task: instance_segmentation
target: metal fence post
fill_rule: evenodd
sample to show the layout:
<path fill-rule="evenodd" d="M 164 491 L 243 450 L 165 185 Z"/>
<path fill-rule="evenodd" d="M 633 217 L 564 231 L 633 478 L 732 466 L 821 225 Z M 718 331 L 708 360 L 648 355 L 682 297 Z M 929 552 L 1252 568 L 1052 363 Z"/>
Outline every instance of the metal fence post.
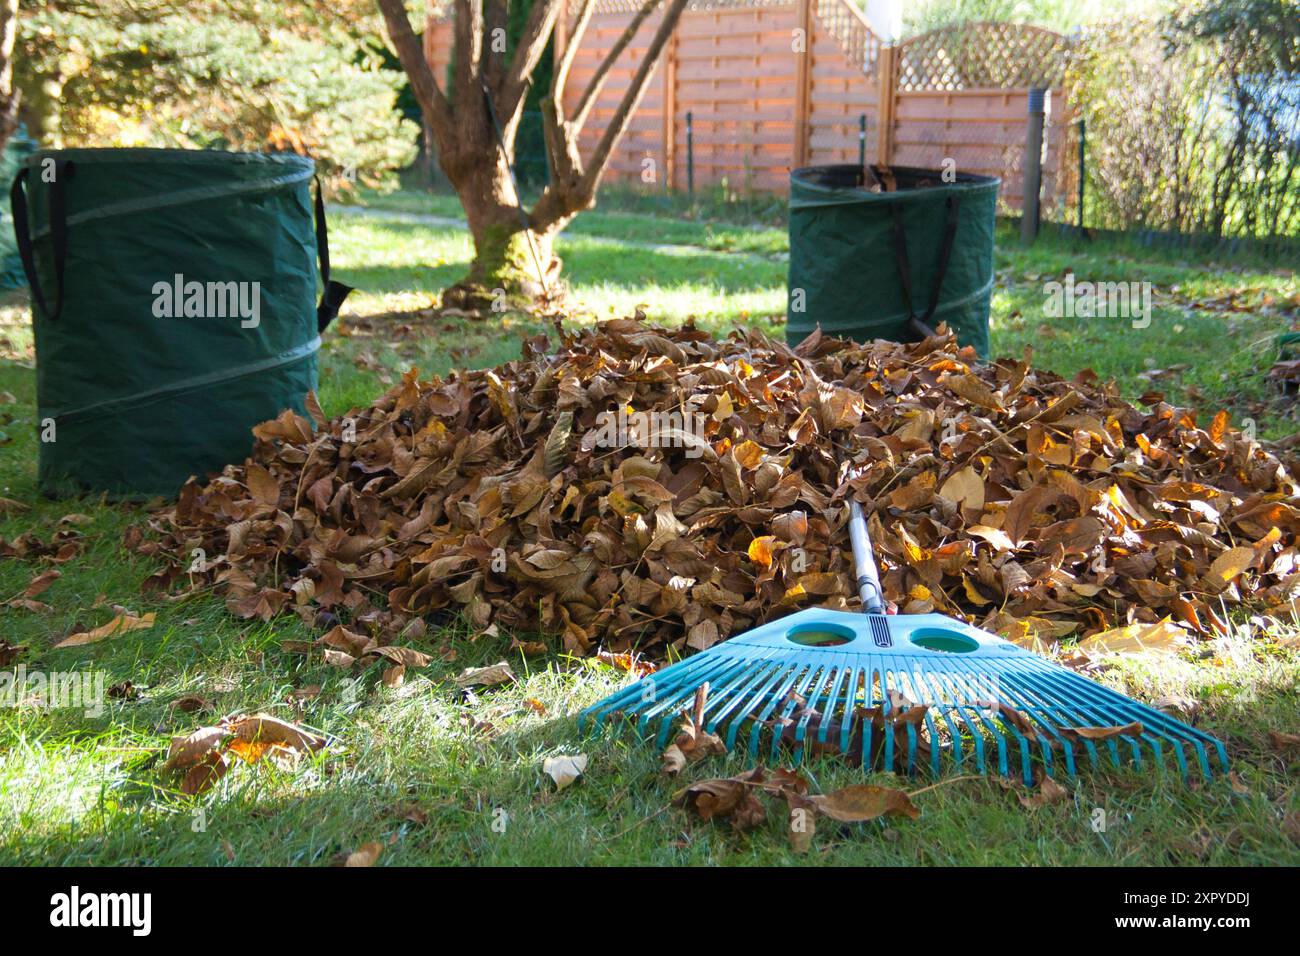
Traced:
<path fill-rule="evenodd" d="M 1078 122 L 1079 128 L 1077 217 L 1078 231 L 1080 235 L 1085 235 L 1084 218 L 1085 178 L 1086 126 L 1085 119 L 1081 117 Z"/>
<path fill-rule="evenodd" d="M 859 115 L 859 124 L 858 143 L 859 147 L 858 156 L 858 163 L 859 167 L 865 167 L 866 163 L 866 138 L 867 118 L 865 113 Z"/>
<path fill-rule="evenodd" d="M 1046 90 L 1032 87 L 1028 96 L 1028 118 L 1024 161 L 1022 169 L 1022 211 L 1021 236 L 1023 241 L 1030 242 L 1036 238 L 1039 229 L 1043 134 L 1044 126 Z"/>
<path fill-rule="evenodd" d="M 687 173 L 688 183 L 688 194 L 693 200 L 694 194 L 694 173 L 693 150 L 693 113 L 689 110 L 686 114 Z"/>

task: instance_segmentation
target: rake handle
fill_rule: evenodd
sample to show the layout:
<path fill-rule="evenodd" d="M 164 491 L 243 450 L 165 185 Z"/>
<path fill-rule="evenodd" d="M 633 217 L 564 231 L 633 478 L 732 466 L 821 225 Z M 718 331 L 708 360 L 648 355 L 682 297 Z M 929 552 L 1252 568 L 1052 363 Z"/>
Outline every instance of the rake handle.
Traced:
<path fill-rule="evenodd" d="M 861 506 L 856 500 L 850 499 L 850 511 L 849 532 L 854 559 L 856 583 L 863 606 L 863 612 L 869 614 L 886 614 L 883 595 L 873 549 L 867 531 L 866 522 Z"/>

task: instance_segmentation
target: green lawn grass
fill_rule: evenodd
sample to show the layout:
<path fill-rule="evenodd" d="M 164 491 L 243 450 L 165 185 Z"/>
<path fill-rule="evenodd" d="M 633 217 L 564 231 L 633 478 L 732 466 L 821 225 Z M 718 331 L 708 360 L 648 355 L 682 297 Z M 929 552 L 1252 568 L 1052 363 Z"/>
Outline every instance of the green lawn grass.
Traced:
<path fill-rule="evenodd" d="M 437 660 L 395 691 L 380 684 L 377 670 L 348 675 L 284 648 L 313 635 L 291 615 L 266 624 L 233 620 L 214 596 L 168 602 L 139 588 L 155 565 L 120 548 L 122 531 L 145 516 L 140 508 L 90 500 L 46 502 L 35 491 L 35 378 L 23 305 L 11 301 L 0 317 L 0 494 L 30 507 L 0 517 L 0 536 L 74 528 L 86 547 L 43 596 L 48 614 L 0 607 L 0 638 L 29 648 L 19 661 L 30 671 L 98 671 L 109 686 L 131 681 L 139 697 L 109 700 L 104 713 L 0 706 L 0 863 L 320 864 L 371 840 L 385 845 L 381 864 L 947 864 L 1296 864 L 1297 772 L 1268 742 L 1268 730 L 1296 733 L 1300 700 L 1297 622 L 1242 621 L 1232 636 L 1205 645 L 1197 656 L 1120 659 L 1102 680 L 1145 701 L 1175 694 L 1201 703 L 1200 725 L 1228 742 L 1237 779 L 1190 785 L 1127 770 L 1095 773 L 1069 784 L 1069 800 L 1031 811 L 991 780 L 957 780 L 917 796 L 921 818 L 838 828 L 822 821 L 809 857 L 790 852 L 781 813 L 750 835 L 692 820 L 668 802 L 683 782 L 737 773 L 751 765 L 743 755 L 710 759 L 671 782 L 658 776 L 656 753 L 625 738 L 583 739 L 569 716 L 628 680 L 609 666 L 552 654 L 528 659 L 509 649 L 509 638 L 444 627 L 428 639 Z M 1067 374 L 1091 366 L 1134 397 L 1153 387 L 1212 411 L 1222 404 L 1274 435 L 1295 431 L 1289 406 L 1272 398 L 1263 382 L 1269 337 L 1295 320 L 1296 276 L 1263 263 L 1216 263 L 1104 244 L 1046 240 L 1027 250 L 1000 230 L 993 326 L 994 352 L 1018 354 L 1029 343 L 1039 364 Z M 535 319 L 513 314 L 482 321 L 434 318 L 426 309 L 465 269 L 470 248 L 464 231 L 391 219 L 337 216 L 332 227 L 338 277 L 361 287 L 322 354 L 321 400 L 329 415 L 366 404 L 407 367 L 433 375 L 457 366 L 488 366 L 517 356 L 519 337 L 543 328 Z M 577 321 L 630 312 L 638 304 L 666 323 L 694 315 L 715 331 L 746 323 L 781 334 L 785 268 L 780 230 L 708 221 L 651 218 L 629 201 L 622 210 L 581 216 L 561 245 Z M 200 798 L 184 797 L 160 768 L 168 740 L 225 714 L 263 710 L 329 734 L 331 749 L 291 770 L 242 765 Z M 1111 320 L 1071 321 L 1044 317 L 1042 283 L 1071 267 L 1080 278 L 1145 279 L 1157 285 L 1157 311 L 1150 329 L 1136 330 Z M 108 621 L 113 604 L 157 615 L 155 625 L 82 648 L 51 648 L 69 630 Z M 509 659 L 521 682 L 460 698 L 451 679 L 462 668 Z M 584 779 L 559 793 L 540 769 L 546 755 L 588 754 Z M 0 558 L 0 601 L 15 596 L 46 564 Z M 862 779 L 859 772 L 824 761 L 811 767 L 814 786 L 824 790 Z M 425 195 L 398 194 L 384 208 L 452 215 Z M 192 693 L 212 699 L 208 713 L 182 714 L 170 704 Z M 871 781 L 916 790 L 932 782 L 876 774 Z M 690 246 L 676 251 L 621 248 L 616 241 Z M 290 702 L 294 690 L 317 685 L 321 692 L 299 705 Z M 1097 807 L 1107 812 L 1104 833 L 1090 826 Z"/>

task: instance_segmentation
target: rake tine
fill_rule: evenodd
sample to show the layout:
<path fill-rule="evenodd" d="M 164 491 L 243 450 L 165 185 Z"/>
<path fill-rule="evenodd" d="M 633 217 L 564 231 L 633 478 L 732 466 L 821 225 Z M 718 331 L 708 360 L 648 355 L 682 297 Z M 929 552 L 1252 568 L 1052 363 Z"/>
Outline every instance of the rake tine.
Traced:
<path fill-rule="evenodd" d="M 780 745 L 782 734 L 780 726 L 784 721 L 788 720 L 796 705 L 796 701 L 791 697 L 782 705 L 780 714 L 771 728 L 771 746 L 769 759 L 774 763 L 778 762 L 780 758 Z M 816 669 L 814 665 L 809 665 L 805 671 L 794 694 L 807 700 L 807 689 L 813 678 Z"/>
<path fill-rule="evenodd" d="M 735 702 L 739 700 L 744 688 L 749 687 L 766 670 L 767 660 L 763 658 L 756 659 L 757 673 L 753 667 L 740 668 L 738 673 L 729 677 L 726 683 L 721 683 L 715 687 L 711 684 L 709 697 L 704 710 L 706 718 L 712 710 L 714 715 L 705 720 L 705 731 L 712 733 L 721 718 Z"/>
<path fill-rule="evenodd" d="M 893 707 L 888 685 L 888 678 L 894 672 L 881 669 L 882 698 L 882 715 L 884 719 L 885 750 L 884 763 L 885 769 L 892 769 L 894 765 L 894 740 L 895 736 L 892 717 Z"/>
<path fill-rule="evenodd" d="M 847 675 L 849 668 L 846 666 L 847 662 L 837 662 L 834 674 L 833 684 L 828 692 L 822 720 L 820 721 L 816 738 L 819 745 L 826 745 L 830 725 L 834 718 L 834 712 L 840 692 L 840 687 Z"/>
<path fill-rule="evenodd" d="M 729 751 L 734 748 L 739 730 L 745 720 L 745 716 L 751 713 L 755 705 L 770 693 L 775 693 L 772 689 L 782 678 L 787 672 L 787 667 L 779 664 L 766 672 L 761 684 L 754 689 L 752 695 L 738 708 L 736 717 L 729 723 L 727 733 L 726 746 Z"/>
<path fill-rule="evenodd" d="M 1086 698 L 1104 713 L 1105 718 L 1119 725 L 1130 722 L 1132 718 L 1146 716 L 1139 705 L 1113 692 L 1080 679 L 1067 680 L 1074 675 L 1067 675 L 1058 681 L 1067 686 L 1073 695 Z M 1131 748 L 1135 767 L 1140 769 L 1143 765 L 1139 740 L 1128 734 L 1123 734 L 1118 737 Z M 1152 748 L 1157 763 L 1163 764 L 1162 753 L 1157 740 L 1145 731 L 1146 723 L 1142 736 Z M 1118 744 L 1114 737 L 1106 740 L 1114 763 L 1120 767 Z M 1056 674 L 1051 674 L 1050 678 L 1056 678 Z"/>
<path fill-rule="evenodd" d="M 924 721 L 929 731 L 931 759 L 931 771 L 933 776 L 937 777 L 941 775 L 940 759 L 939 735 L 934 721 L 927 710 Z"/>
<path fill-rule="evenodd" d="M 1044 754 L 1044 759 L 1048 773 L 1052 774 L 1053 762 L 1053 741 L 1061 746 L 1067 775 L 1071 777 L 1077 776 L 1072 742 L 1061 736 L 1050 718 L 1041 706 L 1029 702 L 1028 692 L 1017 686 L 1017 673 L 1007 671 L 1003 687 L 1015 706 L 1030 717 L 1042 730 L 1037 732 Z M 1051 742 L 1045 737 L 1043 731 L 1051 736 Z"/>
<path fill-rule="evenodd" d="M 858 684 L 863 674 L 857 667 L 849 668 L 849 676 L 846 686 L 841 720 L 840 737 L 840 753 L 847 755 L 851 736 L 853 717 L 856 703 Z"/>
<path fill-rule="evenodd" d="M 997 746 L 999 771 L 1002 776 L 1009 776 L 1009 767 L 1006 737 L 1002 732 L 988 717 L 981 708 L 974 706 L 971 707 L 980 723 L 993 738 Z M 942 668 L 940 672 L 947 676 L 951 676 L 947 662 L 942 662 Z M 978 741 L 982 736 L 977 736 Z"/>
<path fill-rule="evenodd" d="M 862 765 L 864 769 L 870 769 L 872 761 L 874 729 L 874 720 L 865 714 L 861 719 L 863 725 L 862 748 Z M 878 673 L 874 663 L 869 663 L 864 675 L 866 679 L 864 691 L 864 710 L 868 710 L 875 706 L 875 687 L 878 679 L 883 683 L 883 676 Z"/>
<path fill-rule="evenodd" d="M 951 711 L 955 705 L 951 699 L 945 703 L 943 689 L 932 673 L 923 673 L 922 677 L 930 686 L 935 695 L 935 706 L 948 729 L 951 737 L 955 769 L 960 771 L 964 758 L 959 729 L 956 723 L 952 718 Z M 932 739 L 935 734 L 932 729 Z M 935 763 L 937 769 L 937 759 Z"/>
<path fill-rule="evenodd" d="M 977 771 L 982 774 L 987 772 L 987 767 L 983 735 L 966 711 L 971 710 L 979 717 L 978 709 L 973 707 L 969 701 L 961 702 L 964 695 L 954 682 L 949 682 L 947 672 L 938 669 L 932 676 L 935 681 L 948 688 L 949 695 L 953 700 L 958 719 L 965 724 L 969 732 L 975 754 Z"/>
<path fill-rule="evenodd" d="M 829 719 L 825 704 L 821 704 L 822 689 L 827 688 L 827 702 L 830 700 L 829 687 L 835 675 L 835 661 L 831 660 L 824 666 L 815 685 L 815 690 L 809 694 L 807 707 L 796 728 L 795 737 L 796 764 L 801 760 L 807 727 L 814 713 L 820 713 L 819 729 L 824 728 Z M 824 729 L 818 735 L 824 739 Z M 818 710 L 820 704 L 822 709 Z"/>
<path fill-rule="evenodd" d="M 745 662 L 741 660 L 730 661 L 722 660 L 714 667 L 693 675 L 696 679 L 693 685 L 674 682 L 671 693 L 665 698 L 658 697 L 657 684 L 653 684 L 650 689 L 655 693 L 654 704 L 643 713 L 638 722 L 638 731 L 644 736 L 649 725 L 656 717 L 660 718 L 660 727 L 657 739 L 657 745 L 661 750 L 665 747 L 673 718 L 683 705 L 694 697 L 697 688 L 704 683 L 713 683 L 729 672 L 743 668 Z"/>
<path fill-rule="evenodd" d="M 760 714 L 755 717 L 751 730 L 748 751 L 752 759 L 757 759 L 761 732 L 763 727 L 780 701 L 788 696 L 789 691 L 805 668 L 803 664 L 799 662 L 789 667 L 786 672 L 786 676 L 781 685 L 766 704 Z"/>
<path fill-rule="evenodd" d="M 740 708 L 748 695 L 765 680 L 779 674 L 782 668 L 779 663 L 763 660 L 760 665 L 746 674 L 743 681 L 736 682 L 729 686 L 726 698 L 717 701 L 717 707 L 707 721 L 705 728 L 708 733 L 715 733 L 720 725 L 727 721 L 729 716 Z M 737 721 L 730 721 L 729 728 L 734 726 Z"/>

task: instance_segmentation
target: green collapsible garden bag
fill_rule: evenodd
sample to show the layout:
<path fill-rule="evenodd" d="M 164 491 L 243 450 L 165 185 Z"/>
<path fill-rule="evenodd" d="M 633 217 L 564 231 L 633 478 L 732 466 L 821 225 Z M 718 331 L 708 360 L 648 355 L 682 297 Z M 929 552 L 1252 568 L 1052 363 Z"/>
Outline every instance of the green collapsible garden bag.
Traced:
<path fill-rule="evenodd" d="M 27 157 L 11 188 L 15 234 L 32 293 L 36 351 L 40 486 L 45 493 L 106 492 L 117 498 L 175 494 L 190 475 L 203 476 L 246 457 L 254 444 L 250 428 L 290 407 L 303 412 L 305 395 L 317 385 L 317 354 L 322 333 L 351 288 L 330 280 L 325 217 L 318 189 L 313 218 L 313 161 L 296 155 L 150 149 L 76 149 L 36 152 Z M 317 260 L 325 292 L 316 302 Z"/>
<path fill-rule="evenodd" d="M 924 325 L 933 328 L 944 322 L 956 332 L 960 344 L 973 346 L 981 357 L 988 358 L 988 324 L 993 281 L 993 245 L 998 178 L 956 173 L 954 182 L 945 182 L 940 171 L 900 167 L 875 170 L 892 188 L 877 193 L 863 188 L 864 168 L 853 164 L 798 168 L 791 173 L 789 232 L 790 260 L 787 341 L 795 345 L 819 326 L 824 333 L 863 342 L 879 338 L 901 341 L 917 341 Z"/>

